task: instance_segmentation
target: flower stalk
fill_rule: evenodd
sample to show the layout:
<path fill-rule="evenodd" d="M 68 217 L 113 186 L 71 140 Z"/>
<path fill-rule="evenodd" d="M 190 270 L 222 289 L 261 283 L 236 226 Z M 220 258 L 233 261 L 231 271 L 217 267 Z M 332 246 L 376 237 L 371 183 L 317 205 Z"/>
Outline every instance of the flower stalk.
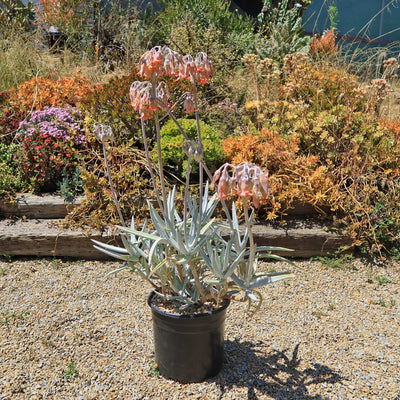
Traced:
<path fill-rule="evenodd" d="M 94 129 L 96 138 L 100 141 L 102 145 L 103 155 L 107 176 L 108 176 L 109 184 L 115 206 L 116 206 L 117 212 L 121 222 L 122 226 L 126 226 L 122 212 L 119 203 L 117 194 L 115 188 L 113 184 L 111 175 L 111 171 L 108 160 L 107 155 L 105 143 L 107 141 L 113 141 L 113 135 L 111 127 L 99 124 L 95 124 Z"/>

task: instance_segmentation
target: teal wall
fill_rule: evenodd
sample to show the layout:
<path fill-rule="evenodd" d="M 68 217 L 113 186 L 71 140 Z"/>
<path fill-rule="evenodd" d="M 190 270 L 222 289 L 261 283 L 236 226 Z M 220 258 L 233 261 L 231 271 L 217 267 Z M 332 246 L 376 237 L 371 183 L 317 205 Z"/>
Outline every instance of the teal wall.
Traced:
<path fill-rule="evenodd" d="M 305 24 L 305 31 L 308 33 L 321 33 L 330 26 L 328 15 L 329 6 L 334 5 L 338 8 L 338 18 L 337 33 L 340 35 L 347 35 L 351 37 L 360 37 L 373 39 L 377 38 L 384 42 L 390 40 L 400 41 L 400 0 L 314 0 L 308 8 L 304 15 L 303 20 Z"/>

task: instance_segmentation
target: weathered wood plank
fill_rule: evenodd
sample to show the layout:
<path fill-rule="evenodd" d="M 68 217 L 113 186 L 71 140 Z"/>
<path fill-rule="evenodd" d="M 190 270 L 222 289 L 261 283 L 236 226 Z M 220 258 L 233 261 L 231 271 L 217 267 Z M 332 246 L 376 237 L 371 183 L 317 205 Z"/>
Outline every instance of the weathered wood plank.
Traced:
<path fill-rule="evenodd" d="M 89 232 L 66 230 L 50 226 L 49 222 L 57 222 L 52 220 L 40 220 L 14 221 L 2 220 L 0 224 L 0 254 L 31 256 L 43 256 L 76 257 L 86 259 L 107 259 L 105 255 L 94 248 L 90 239 L 94 239 L 115 244 L 119 238 L 110 234 L 102 234 L 93 231 Z M 308 258 L 315 256 L 323 256 L 336 251 L 339 247 L 349 243 L 349 239 L 344 235 L 334 231 L 327 231 L 321 223 L 314 221 L 292 221 L 291 225 L 286 227 L 275 227 L 265 224 L 255 224 L 253 232 L 256 244 L 260 246 L 268 245 L 285 247 L 295 250 L 291 253 L 283 252 L 278 254 L 290 257 Z"/>
<path fill-rule="evenodd" d="M 4 199 L 0 199 L 0 217 L 6 218 L 13 217 L 19 217 L 47 219 L 53 219 L 64 218 L 67 214 L 69 210 L 77 205 L 82 201 L 83 197 L 77 197 L 73 203 L 66 202 L 63 197 L 55 195 L 45 195 L 41 196 L 30 194 L 19 194 L 11 201 Z"/>
<path fill-rule="evenodd" d="M 0 254 L 27 256 L 46 256 L 69 257 L 76 257 L 84 259 L 107 259 L 105 255 L 94 248 L 91 239 L 101 240 L 107 243 L 116 244 L 119 239 L 110 234 L 101 234 L 95 231 L 90 232 L 66 230 L 50 225 L 57 222 L 57 220 L 32 220 L 18 221 L 0 220 Z"/>
<path fill-rule="evenodd" d="M 329 229 L 325 223 L 317 220 L 292 220 L 282 227 L 276 227 L 265 224 L 255 224 L 253 228 L 254 239 L 257 245 L 262 246 L 278 246 L 295 250 L 292 252 L 283 252 L 278 254 L 285 256 L 291 256 L 305 258 L 320 256 L 325 256 L 333 253 L 343 246 L 351 244 L 351 239 L 340 231 Z"/>
<path fill-rule="evenodd" d="M 76 257 L 92 259 L 103 259 L 108 257 L 93 247 L 91 238 L 115 244 L 119 238 L 109 234 L 101 234 L 92 230 L 80 231 L 65 230 L 56 227 L 53 223 L 65 217 L 69 208 L 77 205 L 83 198 L 79 198 L 72 204 L 66 203 L 62 197 L 53 195 L 36 196 L 31 194 L 22 194 L 17 196 L 13 202 L 0 201 L 0 217 L 24 216 L 28 219 L 22 221 L 0 220 L 0 254 L 7 254 L 27 256 L 47 256 Z M 289 248 L 295 250 L 289 253 L 281 252 L 283 256 L 302 257 L 322 256 L 335 251 L 342 246 L 350 243 L 350 239 L 340 232 L 327 229 L 326 224 L 314 219 L 304 219 L 305 215 L 315 215 L 315 209 L 309 205 L 298 205 L 288 212 L 291 218 L 301 216 L 304 218 L 290 220 L 285 226 L 278 226 L 268 223 L 258 223 L 254 225 L 253 231 L 256 244 L 262 246 L 269 245 Z"/>

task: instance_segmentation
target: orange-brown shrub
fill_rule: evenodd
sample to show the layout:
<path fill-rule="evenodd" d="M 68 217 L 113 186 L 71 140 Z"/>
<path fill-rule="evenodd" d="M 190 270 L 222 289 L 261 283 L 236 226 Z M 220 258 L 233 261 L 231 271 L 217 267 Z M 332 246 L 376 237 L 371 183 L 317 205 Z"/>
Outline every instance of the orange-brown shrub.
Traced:
<path fill-rule="evenodd" d="M 47 27 L 55 26 L 61 29 L 71 25 L 74 26 L 79 26 L 82 22 L 82 15 L 87 15 L 89 12 L 88 2 L 81 0 L 39 0 L 39 5 L 35 10 L 36 18 L 38 22 Z"/>
<path fill-rule="evenodd" d="M 320 165 L 318 155 L 299 155 L 299 137 L 284 137 L 277 132 L 267 129 L 263 129 L 258 133 L 229 138 L 223 141 L 223 149 L 230 163 L 237 164 L 243 161 L 253 162 L 267 169 L 270 174 L 270 183 L 271 195 L 270 202 L 267 206 L 269 219 L 275 218 L 279 212 L 283 212 L 288 208 L 297 203 L 303 204 L 309 203 L 320 209 L 332 205 L 331 197 L 339 195 L 333 186 L 333 181 L 326 167 Z"/>
<path fill-rule="evenodd" d="M 71 77 L 62 78 L 55 80 L 38 77 L 30 80 L 19 85 L 19 86 L 11 96 L 10 101 L 14 108 L 23 111 L 42 110 L 45 106 L 50 107 L 55 106 L 62 107 L 67 105 L 74 106 L 78 105 L 81 101 L 94 91 L 93 85 L 89 82 L 88 78 L 82 75 L 78 72 Z"/>

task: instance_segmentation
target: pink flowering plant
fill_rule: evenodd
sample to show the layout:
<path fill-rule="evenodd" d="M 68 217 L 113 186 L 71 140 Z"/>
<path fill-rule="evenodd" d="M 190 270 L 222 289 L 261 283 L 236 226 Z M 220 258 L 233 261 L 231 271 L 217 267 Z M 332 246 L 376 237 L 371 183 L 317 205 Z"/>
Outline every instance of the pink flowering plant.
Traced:
<path fill-rule="evenodd" d="M 253 304 L 257 309 L 261 306 L 262 294 L 258 288 L 269 283 L 292 277 L 290 273 L 258 271 L 259 259 L 272 259 L 291 262 L 271 252 L 288 250 L 280 247 L 259 246 L 255 244 L 252 232 L 252 207 L 258 208 L 268 195 L 268 174 L 252 163 L 245 162 L 238 165 L 224 164 L 212 175 L 204 162 L 198 109 L 197 84 L 208 84 L 213 74 L 213 64 L 205 53 L 200 53 L 193 57 L 189 55 L 182 56 L 168 47 L 156 46 L 144 54 L 139 61 L 139 74 L 148 80 L 131 83 L 130 93 L 132 108 L 138 112 L 141 121 L 142 135 L 156 199 L 148 202 L 151 224 L 145 223 L 141 229 L 136 228 L 133 217 L 129 229 L 123 220 L 121 227 L 123 248 L 95 241 L 95 247 L 107 254 L 127 262 L 114 272 L 127 269 L 139 275 L 150 284 L 159 299 L 175 308 L 179 312 L 195 312 L 198 307 L 219 307 L 227 298 L 248 301 L 249 310 Z M 175 187 L 167 193 L 162 163 L 159 113 L 167 114 L 177 125 L 184 139 L 183 150 L 188 159 L 183 203 L 183 207 L 177 204 Z M 197 125 L 197 138 L 191 141 L 174 115 L 174 106 L 169 103 L 168 87 L 161 79 L 165 76 L 171 76 L 179 80 L 185 79 L 191 83 L 192 91 L 183 95 L 181 99 L 187 113 L 194 113 Z M 158 165 L 153 167 L 148 142 L 148 124 L 151 120 L 154 131 L 158 155 Z M 244 226 L 240 226 L 234 202 L 230 210 L 225 201 L 227 197 L 238 197 L 242 199 L 244 214 Z M 199 164 L 199 184 L 196 190 L 190 191 L 190 167 L 192 158 Z M 222 203 L 226 216 L 226 223 L 219 222 L 213 215 L 218 202 Z M 96 135 L 104 144 L 104 136 L 100 134 L 110 128 L 97 126 Z M 216 187 L 216 193 L 210 195 L 210 185 L 205 180 L 205 174 L 211 181 L 211 187 Z"/>
<path fill-rule="evenodd" d="M 86 149 L 86 138 L 83 126 L 83 115 L 77 108 L 68 106 L 64 108 L 56 107 L 48 107 L 43 110 L 32 112 L 27 120 L 21 122 L 15 135 L 15 141 L 20 144 L 20 149 L 15 156 L 15 161 L 19 163 L 23 171 L 24 177 L 29 182 L 32 189 L 38 191 L 48 188 L 53 189 L 65 179 L 71 178 L 75 173 Z"/>

